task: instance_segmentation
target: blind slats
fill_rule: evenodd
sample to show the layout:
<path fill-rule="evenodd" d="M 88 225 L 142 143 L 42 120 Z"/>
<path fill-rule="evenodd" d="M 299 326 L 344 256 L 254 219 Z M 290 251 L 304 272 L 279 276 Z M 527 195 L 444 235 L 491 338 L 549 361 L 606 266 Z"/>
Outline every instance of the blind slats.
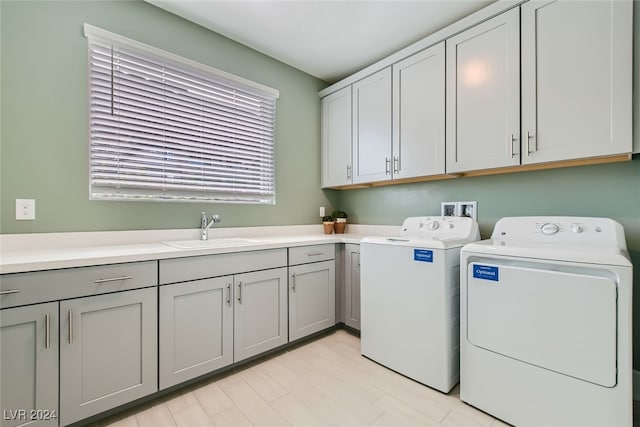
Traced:
<path fill-rule="evenodd" d="M 90 116 L 90 168 L 91 198 L 96 199 L 116 199 L 204 201 L 275 204 L 275 97 L 232 81 L 227 74 L 206 73 L 203 66 L 195 67 L 187 60 L 183 64 L 132 46 L 132 42 L 122 45 L 114 41 L 89 36 Z"/>

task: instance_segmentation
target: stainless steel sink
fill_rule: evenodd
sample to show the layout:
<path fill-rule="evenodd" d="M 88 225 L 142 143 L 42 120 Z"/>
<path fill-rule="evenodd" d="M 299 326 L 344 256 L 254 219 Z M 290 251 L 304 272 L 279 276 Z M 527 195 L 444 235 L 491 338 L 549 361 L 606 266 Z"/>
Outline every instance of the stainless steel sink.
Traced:
<path fill-rule="evenodd" d="M 193 240 L 171 241 L 161 242 L 167 245 L 180 249 L 191 249 L 210 248 L 230 246 L 239 246 L 263 243 L 267 243 L 266 241 L 253 239 L 241 238 L 212 238 L 207 240 L 199 240 L 195 239 Z"/>

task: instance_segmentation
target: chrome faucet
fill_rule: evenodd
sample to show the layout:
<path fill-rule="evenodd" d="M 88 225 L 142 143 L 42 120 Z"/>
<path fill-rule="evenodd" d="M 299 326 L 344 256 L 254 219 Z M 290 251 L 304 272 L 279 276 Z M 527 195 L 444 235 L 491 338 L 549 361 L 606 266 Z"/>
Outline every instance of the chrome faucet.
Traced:
<path fill-rule="evenodd" d="M 208 240 L 208 229 L 215 223 L 220 223 L 221 219 L 220 215 L 216 214 L 212 215 L 212 218 L 210 222 L 207 219 L 206 213 L 205 212 L 201 212 L 201 234 L 200 239 L 203 240 Z"/>

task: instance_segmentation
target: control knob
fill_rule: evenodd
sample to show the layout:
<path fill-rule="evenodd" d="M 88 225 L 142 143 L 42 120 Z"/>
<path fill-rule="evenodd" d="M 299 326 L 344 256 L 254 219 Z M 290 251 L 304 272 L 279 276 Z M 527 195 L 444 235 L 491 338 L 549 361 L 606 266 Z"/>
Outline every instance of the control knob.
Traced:
<path fill-rule="evenodd" d="M 579 224 L 572 224 L 570 228 L 573 233 L 577 233 L 578 234 L 583 232 L 583 227 Z"/>
<path fill-rule="evenodd" d="M 429 230 L 433 231 L 438 229 L 440 224 L 436 221 L 431 221 L 428 226 Z"/>
<path fill-rule="evenodd" d="M 541 232 L 546 235 L 551 235 L 555 234 L 559 231 L 559 227 L 557 224 L 551 223 L 546 223 L 541 226 Z"/>

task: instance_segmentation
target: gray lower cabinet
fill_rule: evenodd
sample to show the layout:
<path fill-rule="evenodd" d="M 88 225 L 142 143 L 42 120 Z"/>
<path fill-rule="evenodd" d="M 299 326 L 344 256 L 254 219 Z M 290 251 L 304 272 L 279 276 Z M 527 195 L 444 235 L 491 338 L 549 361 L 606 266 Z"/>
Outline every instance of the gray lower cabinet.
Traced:
<path fill-rule="evenodd" d="M 331 260 L 297 265 L 289 267 L 289 337 L 291 341 L 304 337 L 335 325 L 335 260 Z M 331 254 L 333 254 L 333 245 L 331 245 Z M 290 253 L 290 259 L 293 258 Z"/>
<path fill-rule="evenodd" d="M 154 287 L 60 301 L 60 405 L 61 425 L 66 425 L 131 401 L 157 391 L 157 288 Z"/>
<path fill-rule="evenodd" d="M 356 244 L 346 244 L 344 254 L 345 258 L 344 269 L 344 321 L 346 325 L 355 329 L 360 330 L 360 245 Z"/>
<path fill-rule="evenodd" d="M 287 311 L 287 267 L 234 275 L 234 361 L 237 362 L 275 348 L 288 342 Z"/>
<path fill-rule="evenodd" d="M 51 302 L 22 307 L 0 310 L 0 388 L 2 417 L 0 423 L 1 427 L 28 426 L 58 426 L 58 302 Z"/>
<path fill-rule="evenodd" d="M 287 249 L 274 249 L 161 260 L 159 264 L 159 308 L 159 388 L 163 389 L 200 376 L 288 343 L 287 305 Z"/>
<path fill-rule="evenodd" d="M 233 275 L 162 286 L 159 291 L 159 308 L 160 312 L 159 323 L 159 346 L 160 362 L 159 388 L 164 389 L 231 364 L 233 360 Z"/>
<path fill-rule="evenodd" d="M 208 373 L 287 343 L 287 279 L 286 268 L 279 268 L 172 284 L 160 287 L 159 353 L 160 357 L 160 390 Z"/>

